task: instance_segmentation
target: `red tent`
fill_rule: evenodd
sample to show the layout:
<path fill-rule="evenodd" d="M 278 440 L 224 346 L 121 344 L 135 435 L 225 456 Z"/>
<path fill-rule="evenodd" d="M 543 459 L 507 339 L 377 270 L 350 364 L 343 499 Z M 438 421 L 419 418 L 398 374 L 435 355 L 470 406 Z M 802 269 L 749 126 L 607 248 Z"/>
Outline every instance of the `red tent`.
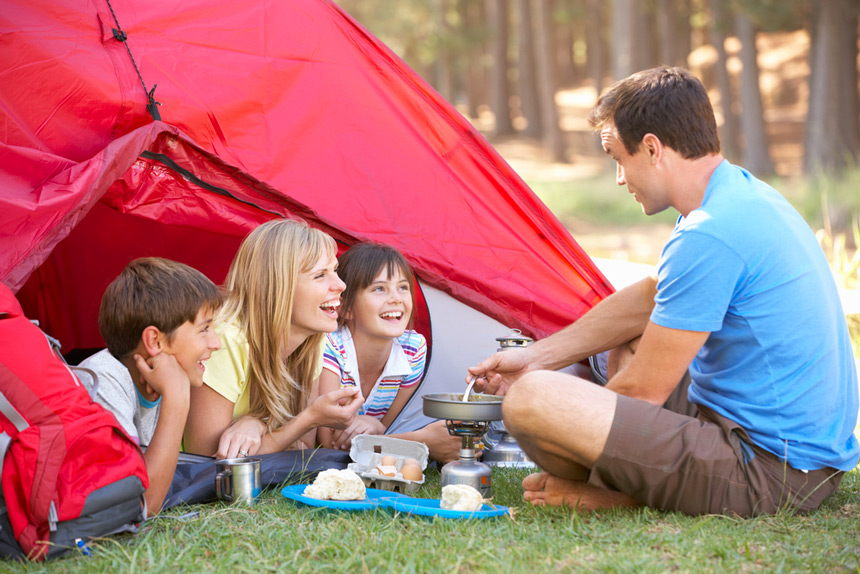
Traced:
<path fill-rule="evenodd" d="M 134 0 L 10 0 L 0 12 L 0 277 L 17 294 L 27 313 L 68 348 L 102 347 L 95 318 L 103 288 L 133 256 L 158 255 L 186 262 L 220 282 L 243 235 L 261 222 L 274 217 L 300 217 L 327 231 L 345 245 L 365 238 L 393 244 L 412 262 L 431 299 L 444 295 L 458 302 L 447 311 L 458 335 L 468 337 L 478 315 L 492 318 L 493 329 L 517 328 L 534 337 L 546 336 L 576 319 L 613 289 L 565 229 L 475 129 L 408 66 L 331 1 L 319 0 L 187 0 L 172 4 Z M 482 335 L 474 350 L 478 358 L 496 343 Z M 441 320 L 431 306 L 434 344 L 439 342 Z M 163 121 L 154 121 L 146 105 L 159 112 Z M 457 364 L 459 385 L 466 365 Z"/>

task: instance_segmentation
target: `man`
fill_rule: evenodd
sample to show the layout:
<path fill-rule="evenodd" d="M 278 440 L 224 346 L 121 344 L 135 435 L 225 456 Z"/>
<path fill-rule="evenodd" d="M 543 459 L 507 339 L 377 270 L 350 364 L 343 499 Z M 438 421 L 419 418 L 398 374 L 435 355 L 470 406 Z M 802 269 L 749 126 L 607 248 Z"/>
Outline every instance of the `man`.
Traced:
<path fill-rule="evenodd" d="M 96 372 L 99 384 L 96 401 L 112 412 L 126 431 L 143 448 L 150 484 L 144 494 L 149 517 L 159 512 L 174 476 L 190 401 L 190 388 L 202 386 L 205 363 L 213 352 L 220 348 L 220 342 L 212 327 L 213 315 L 221 305 L 221 294 L 217 287 L 199 271 L 180 263 L 160 258 L 140 258 L 129 263 L 104 292 L 99 312 L 99 327 L 107 348 L 83 361 L 80 365 Z"/>
<path fill-rule="evenodd" d="M 536 504 L 568 505 L 584 509 L 642 505 L 694 514 L 727 513 L 750 516 L 786 508 L 809 512 L 837 488 L 843 472 L 856 466 L 860 452 L 854 433 L 858 410 L 857 375 L 840 300 L 824 255 L 805 221 L 776 191 L 721 158 L 713 111 L 702 83 L 682 69 L 662 67 L 634 74 L 611 87 L 588 117 L 607 154 L 617 162 L 617 184 L 626 185 L 647 216 L 674 207 L 681 215 L 658 263 L 657 274 L 612 294 L 574 324 L 524 350 L 499 352 L 468 371 L 487 378 L 475 386 L 506 396 L 502 409 L 506 427 L 543 471 L 524 479 L 525 498 Z M 610 379 L 605 388 L 553 371 L 610 348 Z"/>

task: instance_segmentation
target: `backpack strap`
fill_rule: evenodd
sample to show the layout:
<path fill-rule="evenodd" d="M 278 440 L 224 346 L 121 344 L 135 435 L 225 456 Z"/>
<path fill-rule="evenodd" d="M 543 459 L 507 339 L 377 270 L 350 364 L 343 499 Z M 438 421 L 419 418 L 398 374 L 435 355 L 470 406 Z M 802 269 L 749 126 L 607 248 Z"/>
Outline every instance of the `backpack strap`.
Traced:
<path fill-rule="evenodd" d="M 72 365 L 67 365 L 67 366 L 79 380 L 83 383 L 85 388 L 87 388 L 90 396 L 92 400 L 95 400 L 97 395 L 99 384 L 99 379 L 97 373 L 89 368 Z M 80 376 L 83 374 L 89 377 L 89 385 L 84 381 L 84 377 Z"/>
<path fill-rule="evenodd" d="M 20 413 L 8 400 L 4 394 L 0 391 L 0 413 L 7 418 L 11 424 L 15 427 L 18 432 L 21 432 L 30 426 Z M 3 464 L 6 452 L 11 441 L 11 437 L 4 432 L 0 434 L 0 477 L 2 474 Z"/>

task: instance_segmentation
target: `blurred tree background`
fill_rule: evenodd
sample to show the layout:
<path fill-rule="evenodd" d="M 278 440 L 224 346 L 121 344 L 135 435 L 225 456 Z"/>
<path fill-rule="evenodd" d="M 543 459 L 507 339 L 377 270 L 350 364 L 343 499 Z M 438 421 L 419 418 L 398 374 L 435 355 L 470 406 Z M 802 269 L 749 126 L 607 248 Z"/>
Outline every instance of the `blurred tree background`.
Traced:
<path fill-rule="evenodd" d="M 858 104 L 858 25 L 860 21 L 860 0 L 339 0 L 340 5 L 405 60 L 492 139 L 517 137 L 536 139 L 555 162 L 572 162 L 577 154 L 595 150 L 592 138 L 583 137 L 584 118 L 568 117 L 560 101 L 567 90 L 587 87 L 595 97 L 611 83 L 640 69 L 662 64 L 683 65 L 698 74 L 708 86 L 715 104 L 725 155 L 759 175 L 836 174 L 856 167 L 860 150 L 860 108 Z M 787 61 L 778 85 L 765 85 L 759 69 L 763 53 L 776 39 L 788 37 L 802 47 L 802 57 Z M 794 138 L 798 147 L 795 163 L 773 162 L 774 148 Z M 794 128 L 790 137 L 779 111 L 789 109 Z"/>

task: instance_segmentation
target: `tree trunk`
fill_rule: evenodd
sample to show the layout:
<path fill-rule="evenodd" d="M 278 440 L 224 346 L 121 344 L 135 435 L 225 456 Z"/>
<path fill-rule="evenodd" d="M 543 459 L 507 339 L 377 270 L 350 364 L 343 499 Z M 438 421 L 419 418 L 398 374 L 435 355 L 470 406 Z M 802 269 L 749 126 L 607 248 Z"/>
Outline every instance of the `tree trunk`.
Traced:
<path fill-rule="evenodd" d="M 711 31 L 712 41 L 718 55 L 715 71 L 716 81 L 720 94 L 720 106 L 723 120 L 720 126 L 720 132 L 723 154 L 733 162 L 740 161 L 738 138 L 739 129 L 737 116 L 733 108 L 734 97 L 730 78 L 727 67 L 727 57 L 725 47 L 726 31 L 729 25 L 729 19 L 726 8 L 726 0 L 710 0 L 711 16 Z"/>
<path fill-rule="evenodd" d="M 636 0 L 612 0 L 612 45 L 613 79 L 617 81 L 625 78 L 634 72 L 633 45 L 634 24 L 635 14 L 634 9 Z"/>
<path fill-rule="evenodd" d="M 531 0 L 519 0 L 518 79 L 521 113 L 526 122 L 526 126 L 523 131 L 523 135 L 540 139 L 543 135 L 535 70 L 536 60 L 534 50 L 535 42 L 532 25 Z"/>
<path fill-rule="evenodd" d="M 598 96 L 602 93 L 603 88 L 604 68 L 604 54 L 603 43 L 601 35 L 603 24 L 601 0 L 588 0 L 588 23 L 586 37 L 587 61 L 590 76 L 593 82 Z"/>
<path fill-rule="evenodd" d="M 677 26 L 676 22 L 677 14 L 674 8 L 672 0 L 657 0 L 656 6 L 657 16 L 658 33 L 661 40 L 659 46 L 659 64 L 672 66 L 677 65 L 674 54 L 676 42 L 675 36 L 677 32 Z"/>
<path fill-rule="evenodd" d="M 488 103 L 488 95 L 487 91 L 488 79 L 483 63 L 485 48 L 480 30 L 485 26 L 483 5 L 471 0 L 459 0 L 458 5 L 462 30 L 461 37 L 465 38 L 466 73 L 465 84 L 468 102 L 469 114 L 473 117 L 478 117 L 480 105 Z"/>
<path fill-rule="evenodd" d="M 453 103 L 455 99 L 454 88 L 454 59 L 451 47 L 452 32 L 447 19 L 447 15 L 449 0 L 437 0 L 436 15 L 436 26 L 439 32 L 438 52 L 434 68 L 435 86 L 438 92 L 448 101 Z"/>
<path fill-rule="evenodd" d="M 535 29 L 537 36 L 537 49 L 536 54 L 539 101 L 543 135 L 545 144 L 548 148 L 554 161 L 566 162 L 565 146 L 559 120 L 559 113 L 555 98 L 557 88 L 554 76 L 554 56 L 552 36 L 551 0 L 533 0 L 532 4 Z"/>
<path fill-rule="evenodd" d="M 576 65 L 574 59 L 573 44 L 574 46 L 574 24 L 569 16 L 568 7 L 564 5 L 564 11 L 559 22 L 553 21 L 554 35 L 555 69 L 556 73 L 555 76 L 560 86 L 570 86 L 574 84 L 576 80 Z"/>
<path fill-rule="evenodd" d="M 741 120 L 743 138 L 742 165 L 757 176 L 764 177 L 774 174 L 773 165 L 770 158 L 763 114 L 763 107 L 759 82 L 759 70 L 757 61 L 756 31 L 751 18 L 739 13 L 736 17 L 736 31 L 741 43 L 741 54 L 742 68 L 740 80 Z"/>
<path fill-rule="evenodd" d="M 809 109 L 806 124 L 806 146 L 804 158 L 804 171 L 811 175 L 817 172 L 835 173 L 844 168 L 849 161 L 857 159 L 860 137 L 858 133 L 857 49 L 858 7 L 856 0 L 820 0 L 814 18 L 814 28 L 811 35 L 813 43 L 810 52 L 810 92 Z"/>
<path fill-rule="evenodd" d="M 492 57 L 492 61 L 490 69 L 490 105 L 495 117 L 495 124 L 493 132 L 494 136 L 512 135 L 514 131 L 511 117 L 510 102 L 510 90 L 508 76 L 509 67 L 508 54 L 508 33 L 509 21 L 508 0 L 486 0 L 485 5 L 487 19 L 490 29 L 490 50 Z"/>
<path fill-rule="evenodd" d="M 631 60 L 634 72 L 654 67 L 657 63 L 658 58 L 657 51 L 657 43 L 655 37 L 655 14 L 646 0 L 633 0 L 634 15 L 633 20 L 632 54 Z"/>
<path fill-rule="evenodd" d="M 688 57 L 692 50 L 691 2 L 691 0 L 674 0 L 674 7 L 678 15 L 676 19 L 678 30 L 675 36 L 675 46 L 673 52 L 678 65 L 687 66 Z"/>

